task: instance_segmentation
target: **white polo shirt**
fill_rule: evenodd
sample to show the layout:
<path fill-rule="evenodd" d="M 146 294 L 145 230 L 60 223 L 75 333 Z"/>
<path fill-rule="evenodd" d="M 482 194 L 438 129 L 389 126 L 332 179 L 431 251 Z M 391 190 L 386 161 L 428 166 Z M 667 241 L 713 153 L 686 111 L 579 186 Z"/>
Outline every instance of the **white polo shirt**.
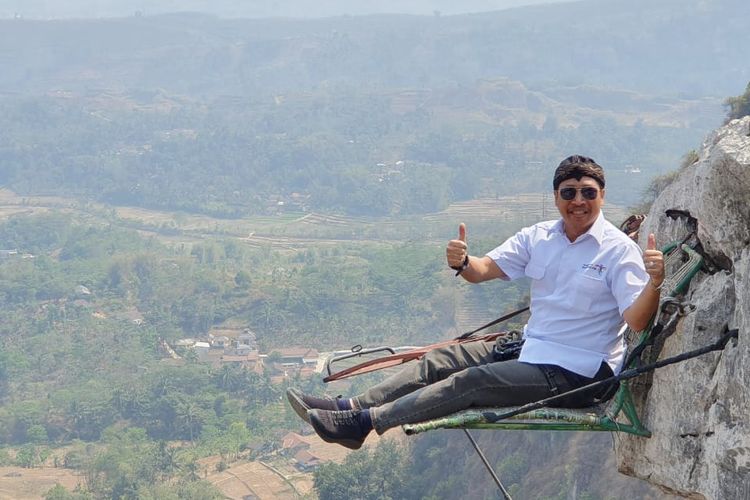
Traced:
<path fill-rule="evenodd" d="M 622 314 L 637 298 L 648 281 L 639 246 L 600 214 L 589 231 L 571 242 L 563 232 L 563 220 L 542 222 L 524 229 L 487 254 L 511 280 L 526 276 L 532 280 L 531 290 L 530 319 L 524 330 L 525 341 L 519 360 L 524 362 L 540 364 L 554 364 L 586 377 L 593 377 L 599 369 L 602 361 L 606 361 L 616 375 L 621 370 L 626 350 Z"/>

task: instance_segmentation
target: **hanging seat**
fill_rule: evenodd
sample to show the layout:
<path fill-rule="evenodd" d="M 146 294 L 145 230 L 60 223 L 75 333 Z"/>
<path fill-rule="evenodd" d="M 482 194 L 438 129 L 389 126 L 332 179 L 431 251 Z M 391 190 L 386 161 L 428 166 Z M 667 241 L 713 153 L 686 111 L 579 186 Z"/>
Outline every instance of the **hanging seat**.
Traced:
<path fill-rule="evenodd" d="M 620 382 L 617 392 L 609 400 L 590 407 L 577 409 L 544 407 L 518 413 L 520 407 L 490 408 L 472 408 L 447 416 L 423 422 L 403 425 L 405 433 L 411 435 L 435 429 L 487 429 L 597 431 L 617 431 L 650 438 L 651 432 L 642 424 L 635 407 L 630 388 L 631 379 Z M 640 332 L 626 331 L 626 338 L 631 346 L 623 368 L 635 368 L 640 365 L 648 347 L 670 334 L 679 316 L 685 312 L 679 297 L 687 291 L 690 282 L 703 265 L 703 257 L 691 247 L 682 243 L 674 243 L 664 248 L 666 276 L 659 308 L 649 327 Z"/>

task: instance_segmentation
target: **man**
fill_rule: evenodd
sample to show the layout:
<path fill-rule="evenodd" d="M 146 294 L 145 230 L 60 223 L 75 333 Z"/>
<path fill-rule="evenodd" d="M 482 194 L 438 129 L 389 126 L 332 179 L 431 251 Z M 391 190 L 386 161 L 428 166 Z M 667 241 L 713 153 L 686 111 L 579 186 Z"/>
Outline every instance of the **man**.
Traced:
<path fill-rule="evenodd" d="M 437 418 L 469 407 L 519 405 L 547 398 L 609 377 L 621 370 L 626 351 L 623 321 L 636 331 L 644 329 L 657 309 L 664 275 L 663 254 L 656 249 L 654 234 L 649 235 L 645 253 L 626 235 L 604 219 L 600 209 L 604 205 L 605 182 L 603 169 L 591 158 L 575 155 L 563 160 L 554 173 L 553 184 L 555 203 L 561 215 L 560 220 L 543 222 L 523 229 L 483 257 L 469 256 L 464 223 L 459 226 L 459 238 L 449 242 L 446 251 L 448 265 L 473 284 L 493 279 L 511 280 L 525 276 L 531 279 L 531 316 L 524 330 L 525 343 L 518 359 L 503 361 L 495 360 L 492 342 L 476 342 L 457 344 L 431 351 L 418 361 L 361 394 L 350 399 L 310 396 L 293 389 L 287 391 L 289 401 L 297 413 L 310 423 L 323 440 L 357 450 L 372 429 L 380 433 L 394 426 Z M 567 397 L 561 406 L 589 406 L 597 395 L 590 392 Z"/>

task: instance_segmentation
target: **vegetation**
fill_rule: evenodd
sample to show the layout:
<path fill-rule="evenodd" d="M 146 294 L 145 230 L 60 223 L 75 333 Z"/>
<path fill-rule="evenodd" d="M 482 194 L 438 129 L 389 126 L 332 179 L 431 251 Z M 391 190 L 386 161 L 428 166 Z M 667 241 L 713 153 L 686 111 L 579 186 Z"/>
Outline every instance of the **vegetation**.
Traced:
<path fill-rule="evenodd" d="M 709 4 L 696 0 L 609 0 L 603 10 L 597 0 L 572 5 L 557 5 L 460 16 L 341 16 L 323 19 L 227 19 L 190 14 L 136 17 L 102 20 L 74 20 L 48 23 L 20 20 L 1 20 L 0 32 L 6 33 L 0 49 L 7 57 L 0 83 L 10 91 L 78 90 L 132 88 L 143 99 L 160 92 L 189 99 L 200 95 L 227 99 L 258 100 L 286 94 L 291 89 L 310 91 L 346 80 L 355 88 L 425 89 L 453 85 L 455 93 L 481 79 L 501 75 L 539 87 L 583 84 L 641 91 L 661 95 L 728 95 L 746 64 L 746 50 L 735 41 L 744 39 L 748 14 L 743 0 L 714 0 Z M 105 9 L 97 4 L 87 11 L 98 16 Z M 200 9 L 210 8 L 200 1 Z M 345 9 L 352 14 L 356 6 Z"/>
<path fill-rule="evenodd" d="M 314 472 L 316 489 L 321 500 L 342 500 L 356 498 L 373 500 L 386 499 L 401 499 L 422 498 L 423 492 L 418 492 L 412 487 L 411 464 L 412 458 L 405 448 L 392 441 L 384 441 L 372 453 L 366 449 L 350 454 L 341 466 L 334 463 L 324 464 Z"/>
<path fill-rule="evenodd" d="M 456 306 L 463 300 L 477 305 L 474 312 L 486 321 L 524 301 L 525 283 L 500 283 L 468 288 L 456 281 L 443 265 L 442 244 L 460 221 L 436 222 L 428 216 L 458 201 L 549 191 L 549 168 L 571 152 L 592 155 L 607 166 L 609 204 L 634 202 L 649 177 L 669 171 L 680 153 L 695 143 L 715 116 L 702 91 L 714 93 L 731 80 L 718 66 L 709 79 L 686 62 L 746 61 L 740 39 L 747 25 L 737 15 L 727 24 L 724 8 L 745 12 L 735 0 L 706 3 L 669 0 L 634 16 L 633 2 L 613 1 L 608 9 L 550 7 L 548 17 L 532 9 L 475 16 L 382 16 L 310 20 L 226 20 L 193 14 L 90 21 L 41 22 L 0 19 L 2 64 L 0 85 L 0 198 L 12 190 L 25 198 L 10 210 L 36 212 L 0 218 L 0 349 L 0 464 L 32 468 L 48 463 L 77 470 L 86 480 L 78 492 L 51 487 L 46 499 L 133 498 L 221 498 L 206 480 L 205 457 L 218 457 L 220 467 L 272 451 L 282 433 L 300 425 L 281 399 L 287 382 L 316 393 L 325 390 L 317 379 L 277 380 L 276 373 L 200 363 L 195 352 L 177 349 L 181 359 L 168 359 L 161 343 L 205 336 L 212 327 L 232 323 L 254 330 L 263 353 L 295 344 L 325 350 L 388 343 L 418 343 L 442 337 L 455 326 Z M 482 470 L 470 467 L 469 454 L 443 432 L 401 446 L 391 443 L 352 455 L 343 465 L 324 465 L 314 475 L 322 498 L 479 498 L 493 495 Z M 541 491 L 539 498 L 557 498 L 576 487 L 581 497 L 608 494 L 579 462 L 560 463 L 536 485 L 528 449 L 565 458 L 586 455 L 561 438 L 532 436 L 518 441 L 504 436 L 493 441 L 491 459 L 515 491 Z M 471 225 L 472 251 L 479 254 L 531 219 L 520 209 Z M 746 95 L 726 101 L 731 113 L 743 112 Z M 663 176 L 648 188 L 654 196 L 669 179 Z M 680 74 L 682 96 L 674 97 L 674 74 Z M 622 86 L 659 94 L 660 98 L 622 90 Z M 166 211 L 138 216 L 138 207 Z M 369 380 L 354 381 L 354 393 Z"/>
<path fill-rule="evenodd" d="M 682 158 L 679 168 L 655 177 L 651 179 L 646 187 L 641 194 L 641 199 L 639 203 L 630 208 L 630 211 L 635 214 L 647 214 L 650 210 L 653 203 L 660 194 L 676 179 L 680 172 L 688 168 L 700 160 L 698 154 L 695 150 L 689 150 Z"/>
<path fill-rule="evenodd" d="M 750 83 L 748 83 L 744 93 L 741 95 L 727 98 L 724 103 L 727 109 L 727 121 L 744 117 L 750 115 Z"/>
<path fill-rule="evenodd" d="M 87 492 L 110 498 L 210 498 L 197 472 L 197 459 L 220 454 L 225 464 L 249 455 L 251 443 L 257 448 L 274 444 L 282 428 L 296 428 L 296 416 L 290 411 L 279 411 L 283 386 L 272 384 L 269 372 L 261 374 L 230 365 L 214 368 L 188 356 L 178 364 L 160 362 L 159 338 L 171 342 L 185 336 L 204 336 L 210 327 L 228 319 L 242 322 L 256 331 L 263 350 L 292 345 L 339 349 L 357 342 L 368 344 L 432 340 L 452 323 L 452 295 L 444 292 L 442 281 L 451 278 L 426 245 L 371 245 L 333 250 L 313 247 L 294 253 L 252 249 L 223 240 L 169 246 L 110 223 L 91 223 L 61 213 L 35 216 L 19 215 L 0 224 L 0 240 L 19 252 L 0 259 L 0 299 L 5 305 L 0 314 L 0 443 L 13 449 L 0 454 L 0 462 L 36 468 L 53 456 L 58 463 L 85 473 Z M 317 380 L 289 382 L 316 392 L 322 390 Z M 514 286 L 509 286 L 504 301 L 511 303 L 520 298 Z M 66 498 L 59 488 L 50 492 L 51 498 Z M 61 458 L 57 448 L 64 445 L 67 450 Z M 173 485 L 168 478 L 184 478 Z"/>
<path fill-rule="evenodd" d="M 431 432 L 403 443 L 387 440 L 381 441 L 374 450 L 363 450 L 350 454 L 342 464 L 326 464 L 314 472 L 315 486 L 321 500 L 338 500 L 348 498 L 381 499 L 497 498 L 497 488 L 463 433 L 456 431 Z M 611 444 L 609 437 L 597 433 L 472 431 L 472 435 L 477 439 L 504 486 L 514 498 L 536 498 L 542 500 L 565 500 L 575 490 L 577 498 L 615 500 L 617 493 L 627 489 L 631 497 L 650 498 L 648 488 L 642 483 L 627 480 L 622 476 L 591 474 L 595 456 L 605 456 Z M 615 467 L 611 455 L 601 467 Z M 554 448 L 561 453 L 551 453 Z"/>
<path fill-rule="evenodd" d="M 541 126 L 522 120 L 480 122 L 481 114 L 501 112 L 507 105 L 501 102 L 449 114 L 437 106 L 420 107 L 412 111 L 393 110 L 402 97 L 366 90 L 357 92 L 348 87 L 317 90 L 298 102 L 275 104 L 252 103 L 200 105 L 177 103 L 167 113 L 134 103 L 127 109 L 112 109 L 96 100 L 37 97 L 0 101 L 0 127 L 7 131 L 0 139 L 0 182 L 25 196 L 39 194 L 78 196 L 110 204 L 196 212 L 222 217 L 317 211 L 373 216 L 421 214 L 442 210 L 454 201 L 548 190 L 547 170 L 572 152 L 585 151 L 596 158 L 604 158 L 612 177 L 610 199 L 616 202 L 633 198 L 632 191 L 639 178 L 622 174 L 628 165 L 641 165 L 652 174 L 669 168 L 668 160 L 697 139 L 699 131 L 668 126 L 620 123 L 615 117 L 593 119 L 574 127 L 557 126 L 552 117 Z M 470 90 L 478 99 L 492 98 L 491 90 L 502 90 L 500 83 L 495 89 L 481 87 Z"/>
<path fill-rule="evenodd" d="M 681 74 L 681 83 L 689 87 L 684 56 L 713 63 L 719 60 L 705 51 L 721 50 L 724 60 L 745 61 L 745 55 L 734 41 L 744 34 L 742 21 L 726 25 L 724 12 L 735 0 L 722 0 L 709 8 L 697 2 L 653 6 L 647 32 L 628 2 L 615 2 L 607 10 L 550 8 L 546 16 L 538 16 L 533 9 L 454 18 L 390 16 L 311 20 L 224 20 L 196 15 L 50 23 L 0 20 L 4 34 L 0 49 L 10 57 L 0 82 L 0 127 L 0 183 L 26 196 L 45 193 L 78 196 L 113 204 L 186 211 L 226 217 L 308 211 L 384 216 L 435 212 L 460 199 L 548 190 L 547 171 L 565 156 L 578 151 L 599 159 L 612 174 L 608 198 L 622 204 L 635 202 L 648 177 L 669 171 L 680 154 L 700 139 L 711 120 L 720 120 L 718 103 L 713 117 L 702 100 L 674 98 L 673 74 Z M 714 93 L 732 79 L 701 69 L 701 80 L 692 77 L 693 84 Z M 656 82 L 669 82 L 669 87 L 654 89 L 659 98 L 620 89 L 636 78 L 646 89 Z M 43 56 L 65 39 L 66 54 Z M 586 26 L 586 36 L 570 36 L 570 25 Z M 644 171 L 640 177 L 623 173 L 634 166 Z M 717 78 L 714 84 L 705 83 L 706 73 Z M 45 78 L 34 77 L 44 67 Z"/>

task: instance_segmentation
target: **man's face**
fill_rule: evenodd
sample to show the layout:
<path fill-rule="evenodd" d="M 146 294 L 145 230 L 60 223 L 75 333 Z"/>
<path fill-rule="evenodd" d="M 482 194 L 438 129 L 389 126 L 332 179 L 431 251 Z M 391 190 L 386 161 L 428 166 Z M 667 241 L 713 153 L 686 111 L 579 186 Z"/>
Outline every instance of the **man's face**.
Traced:
<path fill-rule="evenodd" d="M 578 180 L 573 178 L 563 181 L 555 192 L 555 203 L 563 219 L 566 234 L 573 240 L 588 230 L 596 220 L 604 203 L 604 189 L 600 188 L 596 180 L 590 177 L 585 176 Z M 572 199 L 566 200 L 572 196 Z"/>

